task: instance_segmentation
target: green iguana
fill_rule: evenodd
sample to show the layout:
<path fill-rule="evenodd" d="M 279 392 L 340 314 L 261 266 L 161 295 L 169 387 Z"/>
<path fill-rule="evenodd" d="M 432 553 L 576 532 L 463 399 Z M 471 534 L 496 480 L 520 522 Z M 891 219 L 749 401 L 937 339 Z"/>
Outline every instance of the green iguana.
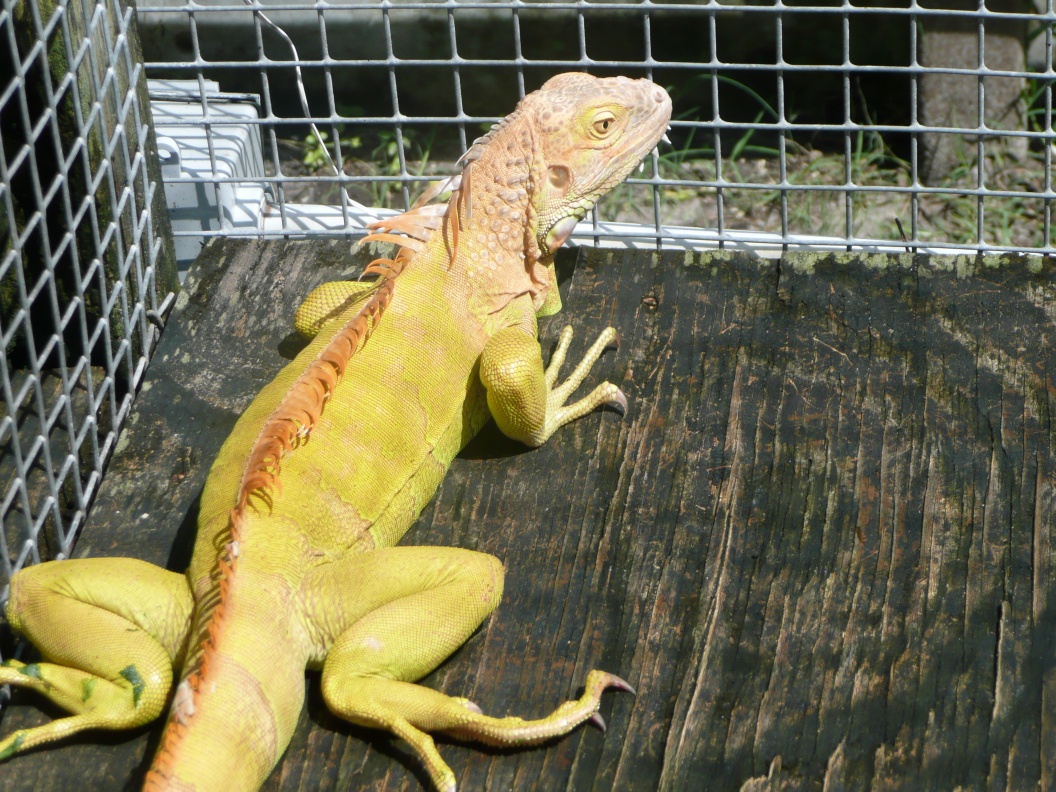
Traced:
<path fill-rule="evenodd" d="M 322 695 L 331 711 L 353 723 L 390 731 L 409 742 L 439 790 L 455 789 L 455 778 L 435 747 L 430 731 L 498 746 L 532 746 L 595 720 L 603 690 L 631 688 L 612 674 L 590 671 L 582 697 L 537 720 L 486 717 L 474 703 L 413 684 L 454 652 L 498 605 L 503 585 L 503 564 L 492 556 L 453 547 L 394 547 L 432 496 L 452 459 L 491 416 L 508 437 L 538 447 L 559 427 L 602 405 L 627 406 L 621 390 L 606 381 L 572 404 L 565 403 L 616 333 L 607 328 L 563 384 L 556 382 L 572 336 L 568 327 L 544 371 L 535 318 L 560 310 L 552 255 L 599 197 L 624 179 L 663 136 L 672 107 L 665 91 L 649 81 L 571 73 L 554 77 L 468 149 L 459 176 L 429 190 L 409 212 L 374 223 L 367 240 L 398 242 L 398 254 L 366 268 L 376 281 L 324 284 L 297 311 L 296 326 L 314 339 L 252 402 L 221 449 L 204 487 L 191 566 L 184 576 L 126 557 L 52 562 L 24 569 L 12 579 L 6 619 L 38 648 L 45 661 L 28 665 L 12 660 L 0 667 L 0 683 L 35 690 L 72 714 L 0 740 L 0 760 L 87 728 L 127 729 L 151 722 L 172 704 L 144 789 L 199 790 L 258 789 L 286 749 L 303 705 L 306 669 L 320 670 Z M 428 203 L 445 191 L 452 193 L 446 203 Z"/>

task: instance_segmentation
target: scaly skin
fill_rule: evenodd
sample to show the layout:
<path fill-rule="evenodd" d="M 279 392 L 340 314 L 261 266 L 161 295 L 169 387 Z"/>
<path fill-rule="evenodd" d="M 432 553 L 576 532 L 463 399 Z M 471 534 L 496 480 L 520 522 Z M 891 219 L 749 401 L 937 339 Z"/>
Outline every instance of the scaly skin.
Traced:
<path fill-rule="evenodd" d="M 605 382 L 577 402 L 565 404 L 616 332 L 607 328 L 564 384 L 556 383 L 572 335 L 566 327 L 549 369 L 543 369 L 535 318 L 559 309 L 551 255 L 599 196 L 622 180 L 661 137 L 672 109 L 666 92 L 647 81 L 565 74 L 550 80 L 468 151 L 447 206 L 427 204 L 375 225 L 370 239 L 399 241 L 400 253 L 367 269 L 380 276 L 375 283 L 327 284 L 313 292 L 298 311 L 296 327 L 315 340 L 255 398 L 218 454 L 203 493 L 195 551 L 185 576 L 135 560 L 110 558 L 50 563 L 25 569 L 13 579 L 6 618 L 39 649 L 45 661 L 28 666 L 11 660 L 0 669 L 0 682 L 36 690 L 72 714 L 43 726 L 17 732 L 0 741 L 0 760 L 87 728 L 126 729 L 152 721 L 172 701 L 166 727 L 144 788 L 212 790 L 258 789 L 282 755 L 303 706 L 305 669 L 321 670 L 323 696 L 332 711 L 354 723 L 388 730 L 410 743 L 439 790 L 454 789 L 455 779 L 434 746 L 430 731 L 499 746 L 532 746 L 594 720 L 603 689 L 630 687 L 613 675 L 592 671 L 582 697 L 537 720 L 487 717 L 471 702 L 414 685 L 465 641 L 500 601 L 503 565 L 491 556 L 451 547 L 394 547 L 429 500 L 454 456 L 491 416 L 511 438 L 538 447 L 559 427 L 601 405 L 626 406 L 622 392 Z"/>

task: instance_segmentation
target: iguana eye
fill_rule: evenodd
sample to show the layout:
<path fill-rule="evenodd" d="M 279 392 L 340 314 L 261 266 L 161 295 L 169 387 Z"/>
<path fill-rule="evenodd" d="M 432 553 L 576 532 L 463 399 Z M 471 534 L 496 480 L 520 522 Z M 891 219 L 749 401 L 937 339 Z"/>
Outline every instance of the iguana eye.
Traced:
<path fill-rule="evenodd" d="M 616 118 L 612 113 L 606 112 L 597 116 L 593 123 L 593 130 L 600 136 L 606 136 L 614 126 Z"/>

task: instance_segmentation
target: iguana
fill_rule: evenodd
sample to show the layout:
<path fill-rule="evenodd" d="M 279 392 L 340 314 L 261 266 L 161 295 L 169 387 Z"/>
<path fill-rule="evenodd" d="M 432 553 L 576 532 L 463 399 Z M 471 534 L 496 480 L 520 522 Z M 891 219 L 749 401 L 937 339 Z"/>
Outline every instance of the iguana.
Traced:
<path fill-rule="evenodd" d="M 51 562 L 24 569 L 13 578 L 5 616 L 42 653 L 42 663 L 9 661 L 0 668 L 0 682 L 37 691 L 72 715 L 0 740 L 0 760 L 87 728 L 127 729 L 151 722 L 169 706 L 167 722 L 143 788 L 178 790 L 258 789 L 286 749 L 303 705 L 306 669 L 320 670 L 322 695 L 331 711 L 353 723 L 390 731 L 410 743 L 438 790 L 454 790 L 456 780 L 429 736 L 432 731 L 498 746 L 533 746 L 594 720 L 605 688 L 630 689 L 615 675 L 591 670 L 582 696 L 538 720 L 487 717 L 474 703 L 413 684 L 455 651 L 497 606 L 503 587 L 504 565 L 492 556 L 459 548 L 395 546 L 431 497 L 454 456 L 491 417 L 505 434 L 534 448 L 558 428 L 602 405 L 627 406 L 622 392 L 606 381 L 572 404 L 566 403 L 616 333 L 606 328 L 565 382 L 556 384 L 573 333 L 566 326 L 544 371 L 535 318 L 560 310 L 552 255 L 599 197 L 621 181 L 664 136 L 672 108 L 667 92 L 649 81 L 570 73 L 552 78 L 466 151 L 459 176 L 433 187 L 410 211 L 372 224 L 367 240 L 397 242 L 398 253 L 367 266 L 375 281 L 323 284 L 297 309 L 296 327 L 314 340 L 251 402 L 220 451 L 203 489 L 193 558 L 185 576 L 127 557 Z"/>

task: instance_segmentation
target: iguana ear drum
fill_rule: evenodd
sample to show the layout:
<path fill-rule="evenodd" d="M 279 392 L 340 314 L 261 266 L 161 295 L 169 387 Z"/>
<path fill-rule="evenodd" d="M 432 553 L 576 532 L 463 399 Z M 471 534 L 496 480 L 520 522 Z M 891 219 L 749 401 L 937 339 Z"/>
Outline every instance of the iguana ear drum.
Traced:
<path fill-rule="evenodd" d="M 561 165 L 552 165 L 548 170 L 548 179 L 550 184 L 555 190 L 566 191 L 571 181 L 571 177 L 568 167 Z"/>

